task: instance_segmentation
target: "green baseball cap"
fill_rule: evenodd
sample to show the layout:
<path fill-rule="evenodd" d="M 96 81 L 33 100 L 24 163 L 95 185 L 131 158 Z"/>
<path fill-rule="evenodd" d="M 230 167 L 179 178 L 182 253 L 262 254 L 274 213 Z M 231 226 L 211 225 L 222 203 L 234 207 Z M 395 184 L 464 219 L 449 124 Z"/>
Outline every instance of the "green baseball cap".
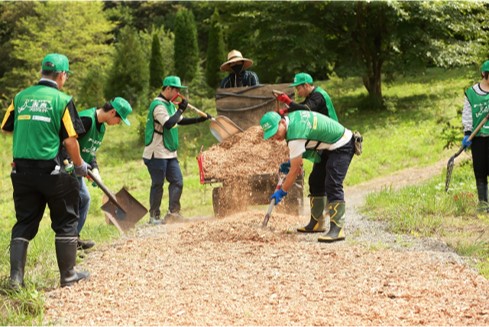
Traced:
<path fill-rule="evenodd" d="M 484 62 L 481 67 L 481 72 L 489 72 L 489 60 L 488 60 Z"/>
<path fill-rule="evenodd" d="M 295 75 L 293 83 L 293 84 L 289 85 L 293 87 L 306 83 L 311 84 L 313 83 L 313 79 L 310 74 L 304 73 L 299 73 Z"/>
<path fill-rule="evenodd" d="M 266 140 L 274 136 L 278 130 L 279 124 L 281 117 L 278 113 L 274 112 L 268 112 L 263 115 L 263 116 L 260 121 L 260 124 L 264 132 L 264 139 Z"/>
<path fill-rule="evenodd" d="M 65 55 L 54 53 L 52 53 L 45 56 L 42 62 L 42 70 L 47 71 L 63 72 L 72 73 L 69 69 L 69 63 L 68 59 Z"/>
<path fill-rule="evenodd" d="M 128 115 L 132 112 L 132 108 L 129 102 L 123 98 L 121 97 L 115 97 L 114 99 L 109 102 L 119 115 L 126 125 L 130 126 L 130 122 L 127 118 Z"/>
<path fill-rule="evenodd" d="M 187 86 L 185 86 L 181 85 L 181 82 L 180 77 L 176 76 L 168 76 L 164 78 L 163 83 L 163 87 L 168 86 L 178 88 L 187 88 Z"/>

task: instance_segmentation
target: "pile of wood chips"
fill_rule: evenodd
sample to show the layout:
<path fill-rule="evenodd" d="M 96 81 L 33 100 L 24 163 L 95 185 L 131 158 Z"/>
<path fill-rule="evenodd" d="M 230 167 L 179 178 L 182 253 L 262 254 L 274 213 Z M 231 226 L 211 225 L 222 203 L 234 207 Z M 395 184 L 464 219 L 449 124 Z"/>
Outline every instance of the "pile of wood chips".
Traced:
<path fill-rule="evenodd" d="M 263 139 L 263 132 L 260 126 L 252 126 L 242 133 L 234 135 L 225 140 L 221 143 L 214 145 L 207 150 L 203 151 L 203 164 L 204 176 L 207 181 L 213 179 L 221 181 L 227 180 L 246 179 L 257 174 L 269 174 L 276 173 L 281 163 L 288 160 L 289 156 L 288 148 L 285 141 L 280 142 L 276 141 Z"/>

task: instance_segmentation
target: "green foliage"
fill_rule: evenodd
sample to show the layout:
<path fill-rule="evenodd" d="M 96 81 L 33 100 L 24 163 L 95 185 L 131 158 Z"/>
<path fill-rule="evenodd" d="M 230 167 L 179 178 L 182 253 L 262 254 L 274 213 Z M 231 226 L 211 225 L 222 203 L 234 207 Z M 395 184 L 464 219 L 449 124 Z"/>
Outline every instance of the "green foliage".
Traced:
<path fill-rule="evenodd" d="M 193 12 L 183 7 L 178 10 L 176 17 L 174 33 L 175 33 L 174 56 L 175 74 L 181 78 L 186 83 L 192 82 L 197 72 L 197 66 L 199 63 L 199 54 L 197 38 L 197 30 Z"/>
<path fill-rule="evenodd" d="M 210 24 L 209 33 L 207 47 L 207 52 L 206 69 L 205 73 L 206 81 L 209 86 L 213 88 L 217 88 L 223 76 L 219 69 L 220 65 L 225 57 L 224 43 L 222 26 L 221 25 L 218 11 L 216 9 L 211 17 Z"/>
<path fill-rule="evenodd" d="M 82 83 L 91 68 L 101 68 L 108 65 L 111 52 L 108 43 L 111 37 L 109 33 L 114 26 L 106 18 L 102 10 L 103 4 L 99 2 L 34 2 L 34 8 L 35 14 L 22 17 L 16 21 L 16 31 L 11 42 L 13 48 L 10 57 L 22 63 L 5 74 L 2 83 L 11 98 L 21 88 L 36 82 L 39 77 L 40 63 L 47 53 L 56 52 L 65 54 L 70 59 L 70 68 L 74 73 L 63 90 L 77 98 L 80 93 Z"/>
<path fill-rule="evenodd" d="M 162 86 L 162 79 L 165 75 L 163 63 L 163 58 L 160 41 L 158 35 L 153 33 L 153 39 L 151 49 L 151 55 L 149 68 L 150 74 L 150 87 L 155 89 Z"/>
<path fill-rule="evenodd" d="M 118 96 L 123 97 L 130 102 L 133 108 L 136 112 L 141 108 L 146 105 L 146 99 L 148 91 L 149 79 L 149 71 L 147 63 L 148 55 L 143 51 L 143 46 L 138 33 L 132 27 L 124 27 L 120 32 L 119 39 L 115 46 L 116 52 L 112 68 L 109 74 L 105 91 L 106 97 L 111 98 Z"/>

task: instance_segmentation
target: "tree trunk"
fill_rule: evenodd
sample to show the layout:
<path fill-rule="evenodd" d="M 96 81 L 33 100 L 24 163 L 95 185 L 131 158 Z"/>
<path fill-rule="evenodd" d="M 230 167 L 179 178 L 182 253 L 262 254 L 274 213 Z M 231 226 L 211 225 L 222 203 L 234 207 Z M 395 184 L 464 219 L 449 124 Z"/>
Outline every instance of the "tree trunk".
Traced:
<path fill-rule="evenodd" d="M 381 68 L 382 65 L 381 60 L 375 60 L 370 63 L 369 71 L 368 74 L 363 76 L 363 82 L 368 92 L 371 104 L 377 108 L 383 108 L 383 103 L 382 88 L 381 73 L 382 69 Z"/>

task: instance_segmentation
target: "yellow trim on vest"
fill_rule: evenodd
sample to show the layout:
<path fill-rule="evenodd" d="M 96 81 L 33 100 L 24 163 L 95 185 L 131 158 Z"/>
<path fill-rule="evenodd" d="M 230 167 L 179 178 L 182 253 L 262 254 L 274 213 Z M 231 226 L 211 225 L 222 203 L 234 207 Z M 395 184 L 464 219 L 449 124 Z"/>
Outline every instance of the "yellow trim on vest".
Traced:
<path fill-rule="evenodd" d="M 78 134 L 77 134 L 73 125 L 73 124 L 69 110 L 65 110 L 62 120 L 65 128 L 69 137 L 78 137 Z"/>
<path fill-rule="evenodd" d="M 7 120 L 12 112 L 14 111 L 14 106 L 13 101 L 12 101 L 10 106 L 9 106 L 2 122 L 1 126 L 2 130 L 5 125 L 7 121 Z"/>

